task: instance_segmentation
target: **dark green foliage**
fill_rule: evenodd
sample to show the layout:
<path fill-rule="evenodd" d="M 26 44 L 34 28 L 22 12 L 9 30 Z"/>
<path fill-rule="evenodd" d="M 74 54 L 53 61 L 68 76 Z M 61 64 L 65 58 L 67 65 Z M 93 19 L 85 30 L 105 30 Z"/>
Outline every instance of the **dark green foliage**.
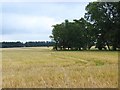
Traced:
<path fill-rule="evenodd" d="M 87 34 L 92 32 L 90 28 L 92 28 L 92 25 L 82 18 L 79 20 L 74 20 L 74 22 L 69 22 L 68 20 L 64 20 L 66 21 L 60 24 L 57 24 L 52 27 L 54 27 L 52 33 L 53 36 L 50 37 L 55 41 L 56 45 L 55 43 L 55 48 L 57 51 L 58 47 L 60 50 L 70 49 L 71 50 L 78 50 L 85 49 L 85 51 L 88 47 L 89 46 L 94 43 L 93 40 L 94 42 L 93 38 L 95 38 L 89 34 Z"/>
<path fill-rule="evenodd" d="M 6 48 L 19 47 L 23 47 L 25 45 L 23 43 L 19 42 L 1 42 L 2 46 L 1 44 L 2 48 Z"/>
<path fill-rule="evenodd" d="M 96 38 L 97 42 L 96 47 L 100 49 L 98 50 L 102 50 L 103 47 L 104 49 L 106 45 L 110 51 L 110 46 L 112 46 L 112 50 L 116 50 L 116 48 L 120 48 L 120 29 L 119 31 L 120 27 L 120 2 L 92 2 L 94 3 L 89 3 L 86 8 L 87 12 L 85 15 L 85 17 L 88 21 L 93 22 L 96 30 Z"/>
<path fill-rule="evenodd" d="M 120 12 L 120 2 L 90 2 L 86 7 L 87 14 L 86 12 L 85 14 L 85 18 L 86 19 L 82 18 L 78 20 L 72 20 L 75 22 L 69 22 L 68 20 L 64 20 L 66 21 L 60 24 L 57 24 L 53 26 L 52 36 L 51 37 L 55 42 L 55 47 L 56 51 L 59 47 L 60 50 L 70 49 L 77 50 L 85 50 L 89 49 L 93 46 L 95 45 L 99 50 L 102 50 L 104 48 L 106 51 L 108 47 L 108 50 L 115 50 L 120 48 Z M 112 49 L 111 47 L 112 45 Z"/>
<path fill-rule="evenodd" d="M 47 42 L 43 41 L 42 41 L 40 42 L 28 42 L 24 43 L 20 42 L 0 42 L 0 47 L 5 48 L 19 47 L 36 47 L 45 46 L 50 47 L 48 46 L 53 46 L 54 42 L 46 41 Z"/>
<path fill-rule="evenodd" d="M 34 47 L 45 46 L 50 47 L 48 46 L 53 46 L 54 43 L 53 42 L 45 41 L 47 42 L 43 41 L 39 42 L 41 41 L 37 42 L 27 42 L 23 45 L 26 47 Z"/>

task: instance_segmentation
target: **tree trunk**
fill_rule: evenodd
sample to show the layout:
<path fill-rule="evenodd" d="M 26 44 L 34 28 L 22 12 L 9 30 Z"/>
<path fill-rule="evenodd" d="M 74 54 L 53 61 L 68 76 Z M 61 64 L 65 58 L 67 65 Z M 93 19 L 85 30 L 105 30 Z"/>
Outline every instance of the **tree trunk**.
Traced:
<path fill-rule="evenodd" d="M 115 42 L 114 41 L 112 48 L 113 51 L 116 51 L 117 46 Z"/>
<path fill-rule="evenodd" d="M 102 50 L 102 47 L 98 47 L 99 50 Z"/>
<path fill-rule="evenodd" d="M 107 41 L 106 44 L 108 48 L 109 52 L 110 51 L 110 47 Z"/>
<path fill-rule="evenodd" d="M 116 46 L 113 46 L 112 49 L 114 51 L 116 51 Z"/>

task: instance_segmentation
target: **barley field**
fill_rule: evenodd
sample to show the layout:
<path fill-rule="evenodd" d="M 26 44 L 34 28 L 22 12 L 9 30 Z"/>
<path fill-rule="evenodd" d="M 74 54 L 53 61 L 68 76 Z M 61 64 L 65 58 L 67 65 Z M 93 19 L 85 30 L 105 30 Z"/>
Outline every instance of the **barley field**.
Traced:
<path fill-rule="evenodd" d="M 54 51 L 50 49 L 52 48 L 42 47 L 26 47 L 22 48 L 6 48 L 2 49 L 2 87 L 5 88 L 117 88 L 118 86 L 118 52 L 116 51 L 66 51 Z"/>

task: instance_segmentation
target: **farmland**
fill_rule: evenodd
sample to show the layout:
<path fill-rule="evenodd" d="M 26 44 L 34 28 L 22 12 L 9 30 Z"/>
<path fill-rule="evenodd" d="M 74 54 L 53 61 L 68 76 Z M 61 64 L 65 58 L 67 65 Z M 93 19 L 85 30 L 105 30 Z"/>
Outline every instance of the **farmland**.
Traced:
<path fill-rule="evenodd" d="M 54 51 L 50 49 L 52 48 L 40 47 L 27 47 L 29 48 L 23 47 L 25 48 L 6 48 L 2 49 L 2 87 L 5 88 L 55 88 L 101 88 L 105 88 L 109 87 L 110 88 L 114 88 L 118 87 L 118 52 L 116 51 L 94 51 L 96 50 L 90 51 Z"/>

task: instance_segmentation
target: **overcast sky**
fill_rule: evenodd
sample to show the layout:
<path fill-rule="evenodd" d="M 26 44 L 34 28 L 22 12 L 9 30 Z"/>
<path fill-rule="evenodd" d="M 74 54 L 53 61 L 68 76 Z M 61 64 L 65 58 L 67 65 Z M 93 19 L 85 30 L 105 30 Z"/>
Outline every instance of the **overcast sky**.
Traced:
<path fill-rule="evenodd" d="M 62 22 L 66 19 L 70 20 L 71 21 L 74 19 L 79 19 L 84 16 L 85 10 L 85 6 L 89 3 L 87 2 L 27 2 L 23 1 L 25 2 L 6 2 L 0 4 L 0 21 L 0 25 L 2 32 L 2 34 L 0 31 L 0 38 L 2 35 L 2 41 L 23 41 L 21 42 L 30 41 L 37 41 L 50 40 L 49 37 L 50 36 L 52 32 L 52 28 L 51 26 Z M 20 0 L 16 0 L 18 1 Z"/>

